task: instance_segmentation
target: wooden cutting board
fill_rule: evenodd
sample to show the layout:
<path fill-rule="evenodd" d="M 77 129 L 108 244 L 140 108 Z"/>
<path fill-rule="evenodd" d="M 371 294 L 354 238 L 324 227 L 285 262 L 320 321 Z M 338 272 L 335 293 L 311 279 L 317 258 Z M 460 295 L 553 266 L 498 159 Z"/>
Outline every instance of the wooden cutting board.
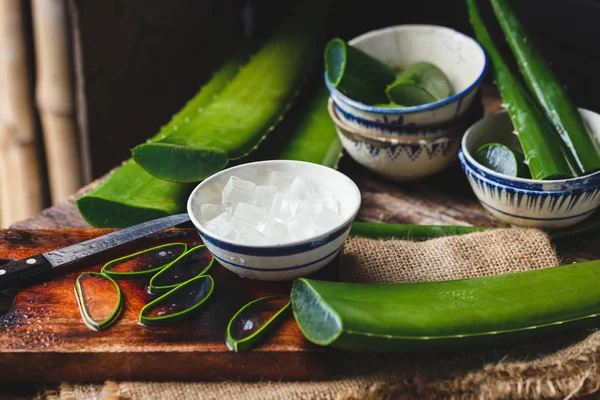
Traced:
<path fill-rule="evenodd" d="M 291 316 L 273 336 L 251 351 L 240 353 L 231 352 L 225 345 L 225 329 L 230 317 L 243 305 L 253 299 L 272 294 L 289 294 L 290 283 L 265 282 L 242 279 L 216 263 L 212 270 L 215 286 L 213 296 L 202 312 L 188 321 L 184 321 L 165 327 L 146 327 L 138 324 L 139 311 L 149 298 L 142 283 L 130 281 L 118 281 L 124 297 L 122 314 L 115 324 L 102 331 L 92 331 L 83 323 L 75 297 L 74 284 L 77 277 L 82 271 L 99 271 L 104 263 L 118 257 L 161 244 L 173 242 L 185 242 L 191 247 L 202 243 L 195 229 L 171 229 L 137 241 L 64 269 L 53 276 L 22 289 L 16 296 L 10 311 L 0 316 L 0 376 L 2 381 L 103 381 L 107 379 L 187 380 L 238 379 L 248 380 L 271 379 L 308 379 L 326 376 L 331 365 L 331 351 L 313 345 L 305 340 Z M 102 229 L 54 229 L 50 230 L 0 230 L 0 258 L 20 258 L 62 247 L 110 232 Z M 336 276 L 339 258 L 318 273 L 317 277 L 330 279 Z"/>

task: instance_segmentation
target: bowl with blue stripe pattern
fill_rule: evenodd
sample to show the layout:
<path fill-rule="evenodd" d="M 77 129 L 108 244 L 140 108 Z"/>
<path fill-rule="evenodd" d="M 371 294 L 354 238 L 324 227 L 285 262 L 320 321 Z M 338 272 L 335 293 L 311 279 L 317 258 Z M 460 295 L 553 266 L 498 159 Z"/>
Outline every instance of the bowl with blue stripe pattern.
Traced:
<path fill-rule="evenodd" d="M 334 169 L 314 163 L 290 160 L 270 160 L 243 164 L 229 168 L 213 175 L 202 182 L 192 191 L 187 203 L 187 211 L 200 236 L 207 248 L 220 264 L 243 278 L 271 281 L 286 281 L 314 273 L 332 261 L 341 250 L 361 203 L 361 195 L 357 186 L 349 177 Z M 222 190 L 230 177 L 234 176 L 261 184 L 270 171 L 278 171 L 304 177 L 320 177 L 338 202 L 341 221 L 338 225 L 316 236 L 302 240 L 270 245 L 248 245 L 218 237 L 206 228 L 197 211 L 201 204 L 220 204 Z"/>
<path fill-rule="evenodd" d="M 549 229 L 560 228 L 576 224 L 593 214 L 600 205 L 600 172 L 570 179 L 552 180 L 536 180 L 508 176 L 492 170 L 478 163 L 473 156 L 477 149 L 487 143 L 498 142 L 518 151 L 522 151 L 517 138 L 512 132 L 514 128 L 507 112 L 504 110 L 487 116 L 470 127 L 462 138 L 458 156 L 460 163 L 475 194 L 483 206 L 498 219 L 509 224 Z M 579 110 L 589 131 L 600 141 L 600 114 L 584 109 Z"/>
<path fill-rule="evenodd" d="M 444 72 L 453 86 L 454 94 L 438 101 L 417 106 L 392 108 L 369 105 L 351 98 L 332 86 L 325 72 L 325 83 L 336 107 L 340 110 L 340 114 L 349 124 L 359 128 L 364 128 L 365 124 L 370 122 L 397 127 L 419 127 L 427 125 L 438 125 L 457 119 L 467 112 L 477 95 L 480 85 L 488 66 L 487 57 L 483 49 L 475 39 L 448 27 L 432 25 L 415 25 L 407 24 L 389 27 L 368 32 L 348 41 L 349 45 L 356 47 L 394 69 L 404 69 L 416 62 L 426 61 L 434 64 Z M 425 132 L 431 135 L 435 132 Z"/>

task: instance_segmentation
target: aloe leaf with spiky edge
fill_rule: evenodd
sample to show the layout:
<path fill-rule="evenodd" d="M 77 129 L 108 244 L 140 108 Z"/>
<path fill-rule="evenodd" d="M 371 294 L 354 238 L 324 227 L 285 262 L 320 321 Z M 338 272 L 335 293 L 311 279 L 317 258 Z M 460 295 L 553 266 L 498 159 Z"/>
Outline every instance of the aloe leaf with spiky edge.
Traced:
<path fill-rule="evenodd" d="M 556 179 L 573 177 L 573 173 L 563 152 L 561 144 L 551 125 L 547 121 L 531 96 L 511 71 L 494 44 L 482 20 L 475 0 L 467 0 L 469 14 L 471 23 L 477 39 L 487 52 L 493 63 L 496 83 L 515 130 L 514 132 L 517 136 L 524 152 L 525 162 L 529 168 L 533 179 Z"/>
<path fill-rule="evenodd" d="M 147 172 L 131 158 L 116 169 L 102 182 L 88 193 L 77 199 L 77 207 L 83 218 L 92 226 L 102 228 L 123 228 L 150 220 L 178 213 L 185 211 L 185 202 L 193 186 L 189 184 L 169 182 L 155 177 Z M 161 129 L 159 133 L 149 140 L 153 141 L 163 139 L 181 127 L 190 124 L 203 110 L 227 85 L 236 74 L 246 58 L 246 49 L 239 50 L 214 73 L 212 77 L 170 122 Z"/>
<path fill-rule="evenodd" d="M 150 173 L 165 180 L 180 182 L 194 182 L 199 181 L 224 168 L 230 161 L 245 156 L 256 148 L 281 119 L 290 106 L 317 60 L 324 26 L 323 21 L 328 6 L 321 1 L 312 1 L 299 4 L 300 8 L 293 11 L 289 20 L 284 21 L 282 26 L 254 55 L 216 100 L 209 104 L 199 117 L 187 126 L 178 130 L 160 141 L 139 145 L 133 149 L 132 154 L 137 163 Z"/>

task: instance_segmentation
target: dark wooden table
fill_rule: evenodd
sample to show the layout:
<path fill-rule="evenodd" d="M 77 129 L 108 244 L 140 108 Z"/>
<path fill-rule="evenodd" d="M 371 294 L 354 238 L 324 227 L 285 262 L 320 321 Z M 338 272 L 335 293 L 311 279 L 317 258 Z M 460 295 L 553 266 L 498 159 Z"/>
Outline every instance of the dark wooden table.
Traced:
<path fill-rule="evenodd" d="M 339 168 L 356 182 L 362 192 L 362 205 L 357 220 L 376 222 L 445 225 L 457 225 L 502 226 L 479 203 L 473 193 L 458 163 L 438 175 L 416 182 L 398 183 L 385 180 L 367 171 L 346 156 L 342 160 Z M 99 183 L 99 179 L 81 189 L 67 201 L 47 209 L 32 217 L 14 224 L 10 228 L 23 229 L 75 228 L 90 227 L 79 215 L 75 203 L 75 199 Z M 597 235 L 565 240 L 555 243 L 563 263 L 600 258 L 600 247 L 597 243 L 600 237 Z M 49 388 L 32 385 L 0 385 L 0 399 L 22 399 L 29 398 L 37 391 Z M 483 102 L 487 114 L 500 109 L 500 101 L 495 90 L 489 87 L 483 87 Z"/>

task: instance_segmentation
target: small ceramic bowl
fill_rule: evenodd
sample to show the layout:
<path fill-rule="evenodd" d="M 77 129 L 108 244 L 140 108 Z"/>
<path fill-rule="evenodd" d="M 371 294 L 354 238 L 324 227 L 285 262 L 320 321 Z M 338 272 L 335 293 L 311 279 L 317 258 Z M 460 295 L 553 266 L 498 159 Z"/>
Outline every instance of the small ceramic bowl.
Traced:
<path fill-rule="evenodd" d="M 229 168 L 213 175 L 202 182 L 192 191 L 187 204 L 187 210 L 205 245 L 219 263 L 241 277 L 269 281 L 285 281 L 308 275 L 320 269 L 332 261 L 341 249 L 360 207 L 361 195 L 357 186 L 350 178 L 334 169 L 313 163 L 288 160 L 270 160 L 244 164 Z M 196 212 L 201 204 L 221 204 L 221 194 L 223 188 L 232 175 L 261 184 L 266 184 L 268 173 L 274 170 L 297 175 L 319 177 L 325 181 L 332 194 L 337 195 L 342 222 L 337 226 L 317 236 L 305 240 L 273 245 L 250 245 L 237 243 L 217 237 L 204 226 L 202 219 Z"/>
<path fill-rule="evenodd" d="M 492 142 L 499 142 L 517 149 L 521 148 L 513 132 L 513 126 L 507 112 L 503 111 L 487 116 L 470 127 L 463 137 L 459 154 L 459 160 L 473 190 L 480 202 L 490 213 L 503 222 L 515 225 L 551 229 L 566 227 L 578 223 L 591 215 L 600 205 L 600 172 L 576 178 L 557 180 L 537 180 L 512 177 L 504 175 L 489 169 L 475 161 L 473 154 L 481 145 Z M 589 130 L 600 140 L 600 115 L 585 109 L 579 110 Z"/>
<path fill-rule="evenodd" d="M 438 173 L 456 161 L 457 152 L 460 144 L 460 132 L 455 132 L 449 136 L 430 140 L 417 138 L 413 139 L 404 139 L 379 135 L 372 132 L 351 127 L 339 118 L 330 98 L 329 105 L 329 113 L 335 124 L 338 135 L 346 152 L 357 162 L 366 168 L 389 179 L 397 181 L 406 181 L 415 180 Z"/>
<path fill-rule="evenodd" d="M 424 125 L 433 125 L 450 121 L 460 116 L 468 109 L 475 98 L 482 79 L 487 69 L 487 58 L 483 49 L 474 39 L 450 28 L 432 25 L 399 25 L 369 32 L 352 39 L 349 43 L 393 68 L 405 68 L 418 61 L 428 61 L 438 66 L 446 74 L 454 89 L 454 94 L 445 99 L 424 105 L 400 108 L 386 108 L 367 105 L 350 98 L 331 86 L 325 73 L 325 82 L 337 107 L 358 119 L 399 126 Z M 360 122 L 348 120 L 349 124 L 360 128 Z"/>

